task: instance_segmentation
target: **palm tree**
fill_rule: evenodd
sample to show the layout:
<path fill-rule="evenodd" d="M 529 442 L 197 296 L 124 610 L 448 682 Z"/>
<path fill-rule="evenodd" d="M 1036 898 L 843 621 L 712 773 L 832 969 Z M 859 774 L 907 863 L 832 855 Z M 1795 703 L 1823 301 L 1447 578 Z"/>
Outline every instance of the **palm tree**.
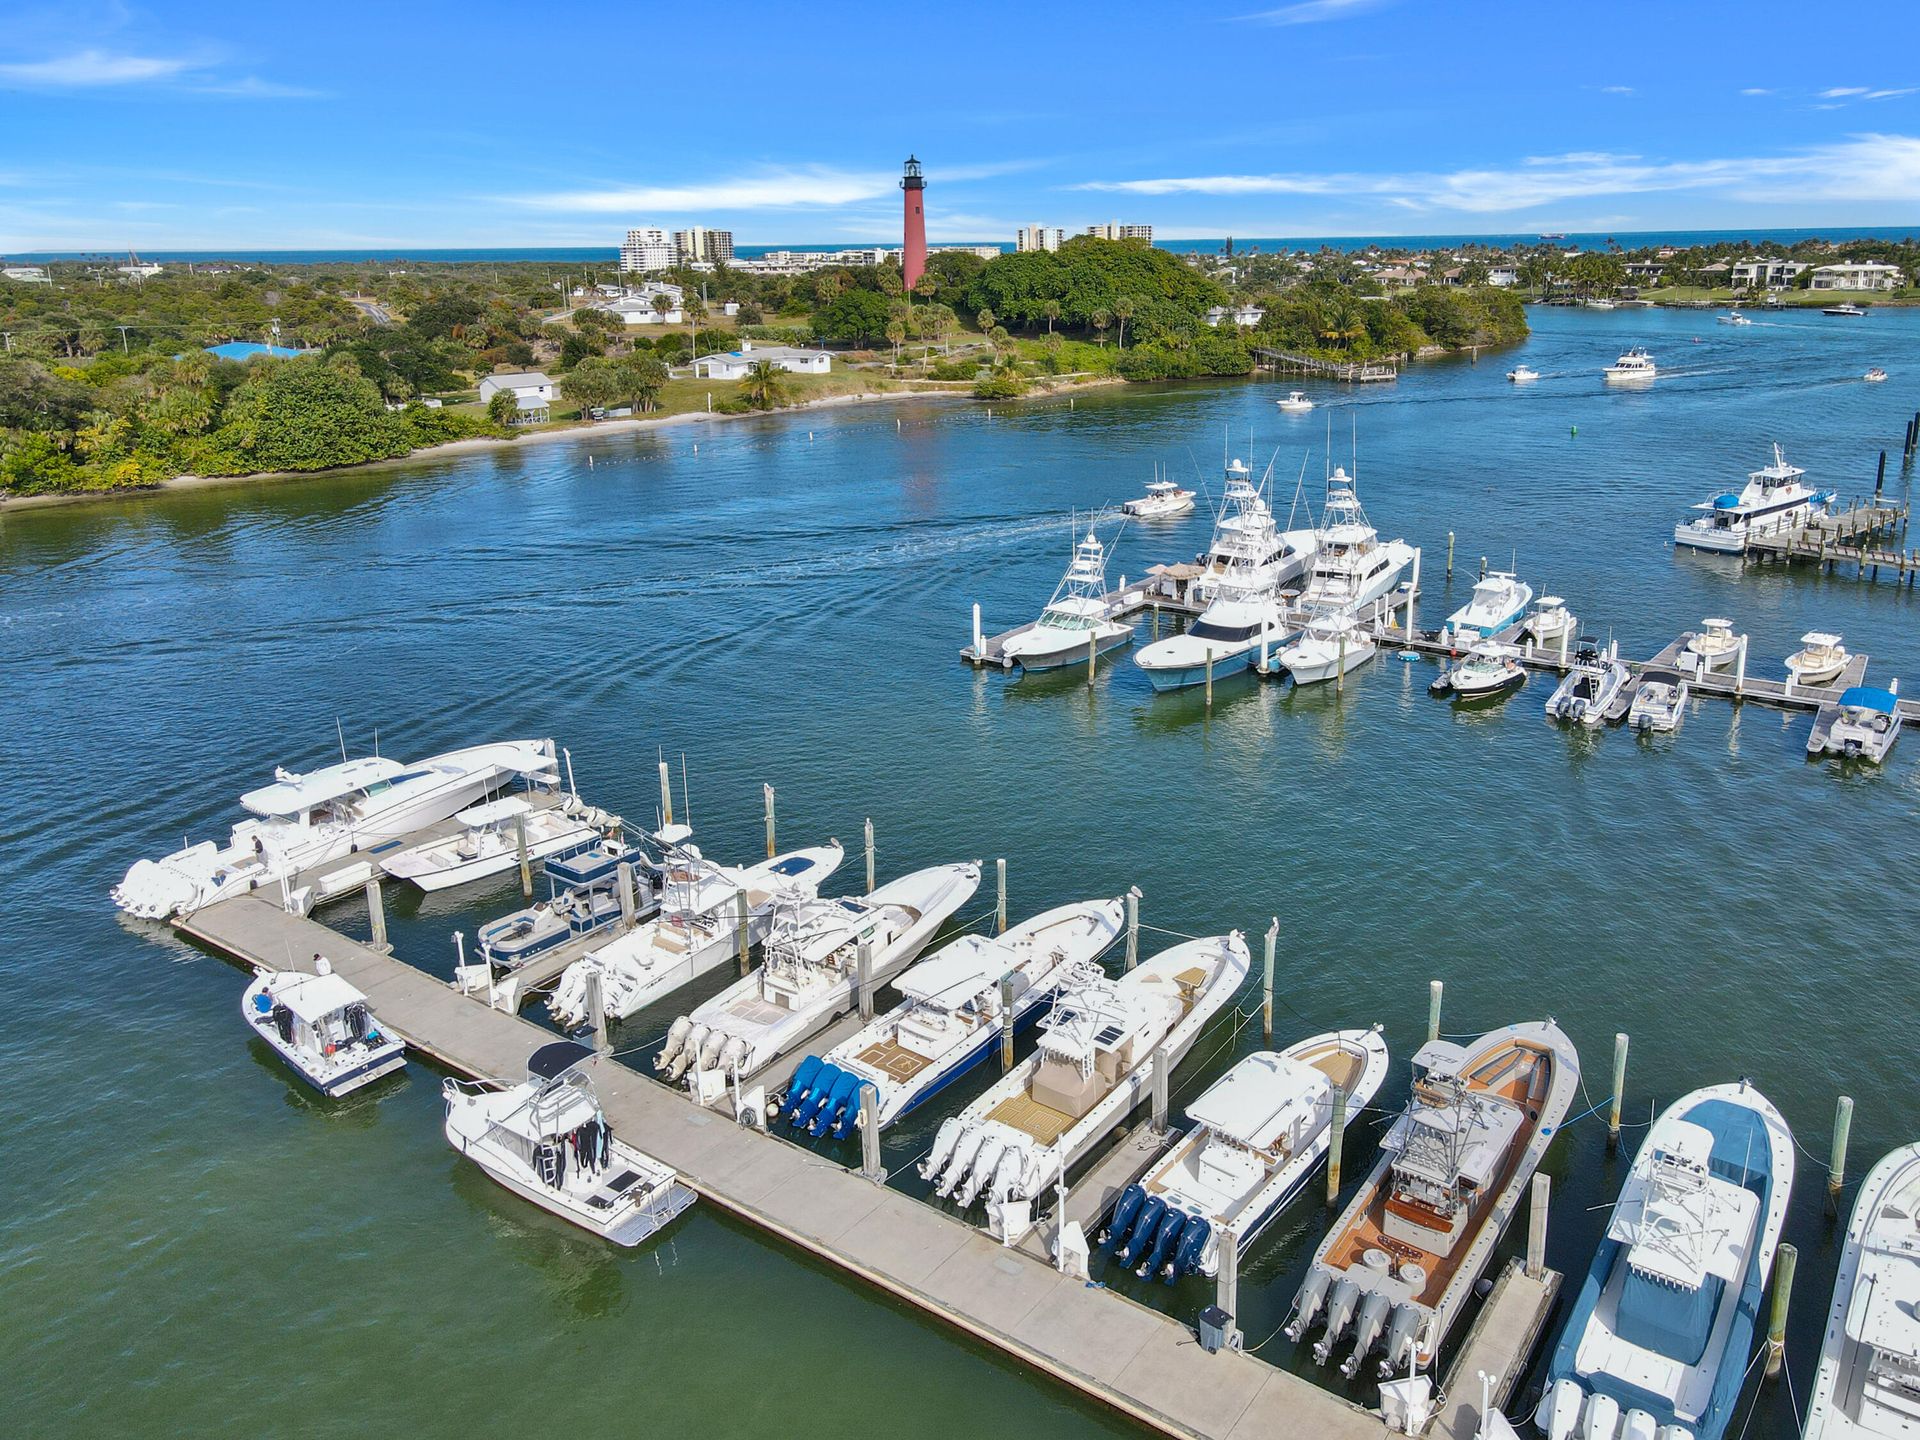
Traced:
<path fill-rule="evenodd" d="M 1125 345 L 1125 332 L 1127 320 L 1135 313 L 1136 303 L 1132 296 L 1121 296 L 1116 298 L 1111 307 L 1119 326 L 1119 348 L 1124 351 Z"/>
<path fill-rule="evenodd" d="M 1112 317 L 1108 310 L 1101 308 L 1093 310 L 1089 318 L 1091 324 L 1098 334 L 1100 344 L 1104 349 L 1104 332 L 1112 324 Z"/>
<path fill-rule="evenodd" d="M 758 360 L 750 367 L 741 383 L 742 393 L 755 409 L 774 409 L 784 397 L 784 386 L 780 370 L 770 360 Z"/>
<path fill-rule="evenodd" d="M 988 336 L 994 327 L 996 318 L 992 310 L 984 307 L 976 314 L 976 323 L 983 336 Z"/>
<path fill-rule="evenodd" d="M 1053 333 L 1054 322 L 1060 318 L 1061 312 L 1061 306 L 1058 301 L 1050 299 L 1043 304 L 1042 312 L 1048 323 L 1048 332 L 1050 337 Z"/>
<path fill-rule="evenodd" d="M 889 322 L 885 328 L 885 338 L 892 343 L 894 351 L 894 368 L 898 370 L 900 363 L 900 347 L 906 336 L 906 328 L 903 322 L 897 319 Z"/>

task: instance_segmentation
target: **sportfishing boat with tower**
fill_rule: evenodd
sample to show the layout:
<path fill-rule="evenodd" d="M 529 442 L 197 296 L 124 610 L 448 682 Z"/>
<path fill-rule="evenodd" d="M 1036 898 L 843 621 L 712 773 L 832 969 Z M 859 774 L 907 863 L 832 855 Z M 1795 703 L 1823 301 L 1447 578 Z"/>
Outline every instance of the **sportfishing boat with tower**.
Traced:
<path fill-rule="evenodd" d="M 1067 978 L 1098 959 L 1120 934 L 1124 922 L 1125 898 L 1057 906 L 994 937 L 966 934 L 901 974 L 895 984 L 904 1001 L 822 1056 L 806 1056 L 797 1067 L 780 1104 L 768 1103 L 795 1127 L 844 1139 L 856 1125 L 862 1083 L 874 1084 L 878 1097 L 878 1124 L 882 1130 L 920 1106 L 990 1054 L 1002 1033 L 1027 1027 Z"/>
<path fill-rule="evenodd" d="M 1145 496 L 1124 502 L 1121 507 L 1122 513 L 1135 519 L 1161 519 L 1172 518 L 1191 512 L 1195 507 L 1195 492 L 1156 472 L 1155 478 L 1145 488 Z"/>
<path fill-rule="evenodd" d="M 1912 1440 L 1920 1408 L 1920 1144 L 1906 1145 L 1876 1163 L 1862 1185 L 1847 1229 L 1803 1440 Z"/>
<path fill-rule="evenodd" d="M 592 1022 L 589 988 L 597 982 L 605 1017 L 623 1020 L 725 961 L 737 951 L 743 927 L 749 946 L 765 939 L 776 903 L 793 906 L 811 899 L 842 862 L 845 852 L 836 840 L 825 846 L 796 850 L 745 868 L 724 867 L 707 860 L 691 845 L 677 848 L 668 856 L 659 915 L 567 966 L 548 1002 L 549 1014 L 569 1030 Z"/>
<path fill-rule="evenodd" d="M 1121 1193 L 1102 1241 L 1121 1263 L 1171 1284 L 1187 1273 L 1218 1274 L 1221 1232 L 1232 1232 L 1241 1255 L 1294 1197 L 1330 1149 L 1336 1094 L 1343 1096 L 1342 1124 L 1350 1124 L 1378 1091 L 1388 1068 L 1388 1049 L 1377 1027 L 1316 1035 L 1279 1052 L 1261 1051 L 1239 1062 L 1186 1109 L 1194 1125 L 1140 1180 Z"/>
<path fill-rule="evenodd" d="M 138 860 L 110 894 L 120 909 L 141 918 L 164 919 L 269 885 L 292 882 L 303 871 L 357 851 L 374 851 L 465 810 L 515 781 L 547 788 L 560 783 L 553 740 L 498 742 L 450 752 L 413 764 L 380 756 L 347 758 L 307 773 L 276 770 L 273 783 L 245 793 L 239 801 L 252 817 L 234 826 L 224 847 L 209 841 L 189 845 L 158 860 Z M 283 897 L 303 914 L 316 897 L 308 890 Z"/>
<path fill-rule="evenodd" d="M 856 1004 L 863 970 L 875 990 L 917 957 L 945 922 L 976 892 L 981 874 L 977 861 L 929 867 L 894 880 L 859 898 L 808 898 L 791 907 L 776 904 L 759 967 L 673 1023 L 654 1064 L 673 1081 L 686 1075 L 697 1095 L 712 1074 L 729 1083 L 745 1080 Z"/>
<path fill-rule="evenodd" d="M 1032 1202 L 1121 1120 L 1148 1091 L 1155 1051 L 1164 1052 L 1169 1072 L 1183 1058 L 1210 1018 L 1231 1002 L 1247 973 L 1250 956 L 1238 932 L 1176 944 L 1115 980 L 1090 964 L 1064 982 L 1043 1025 L 1038 1050 L 962 1111 L 942 1124 L 919 1171 L 942 1199 L 952 1196 L 963 1210 L 983 1198 L 990 1232 L 1005 1242 L 1017 1238 L 1029 1225 Z"/>
<path fill-rule="evenodd" d="M 1515 1214 L 1523 1191 L 1577 1093 L 1580 1063 L 1570 1039 L 1551 1020 L 1512 1025 L 1465 1045 L 1430 1040 L 1413 1056 L 1414 1088 L 1408 1107 L 1387 1132 L 1374 1170 L 1317 1250 L 1285 1331 L 1296 1342 L 1324 1317 L 1324 1332 L 1312 1352 L 1322 1365 L 1350 1332 L 1353 1346 L 1341 1372 L 1351 1379 L 1377 1346 L 1383 1351 L 1377 1369 L 1382 1379 L 1414 1367 L 1431 1370 L 1445 1338 Z"/>
<path fill-rule="evenodd" d="M 1086 662 L 1090 656 L 1126 643 L 1133 637 L 1134 627 L 1112 618 L 1105 577 L 1105 551 L 1090 525 L 1085 538 L 1076 544 L 1070 565 L 1035 624 L 1005 640 L 1002 653 L 1006 660 L 1028 671 L 1043 671 Z"/>
<path fill-rule="evenodd" d="M 527 1060 L 528 1080 L 503 1091 L 449 1077 L 442 1084 L 448 1142 L 503 1187 L 577 1226 L 622 1246 L 638 1245 L 693 1204 L 696 1195 L 669 1167 L 616 1138 L 584 1067 L 595 1057 L 591 1048 L 573 1041 L 556 1041 L 538 1047 Z"/>
<path fill-rule="evenodd" d="M 1721 1440 L 1742 1391 L 1759 1310 L 1785 1218 L 1795 1165 L 1794 1139 L 1779 1112 L 1746 1081 L 1692 1091 L 1655 1120 L 1630 1170 L 1593 1263 L 1557 1343 L 1534 1423 L 1552 1440 L 1653 1440 L 1654 1436 Z"/>
<path fill-rule="evenodd" d="M 1280 530 L 1267 494 L 1272 470 L 1257 485 L 1247 462 L 1233 457 L 1225 466 L 1223 496 L 1210 548 L 1197 559 L 1202 572 L 1189 583 L 1189 597 L 1204 604 L 1223 590 L 1250 592 L 1282 590 L 1300 580 L 1311 563 L 1317 538 L 1313 529 Z"/>
<path fill-rule="evenodd" d="M 1317 544 L 1307 584 L 1300 597 L 1299 606 L 1310 614 L 1356 611 L 1392 591 L 1414 559 L 1414 549 L 1402 540 L 1382 542 L 1357 498 L 1356 481 L 1341 466 L 1328 477 Z"/>
<path fill-rule="evenodd" d="M 1740 553 L 1746 549 L 1749 539 L 1801 529 L 1826 516 L 1835 497 L 1832 491 L 1818 491 L 1804 482 L 1805 469 L 1786 463 L 1781 445 L 1774 443 L 1772 463 L 1750 474 L 1746 485 L 1738 492 L 1723 492 L 1690 508 L 1701 513 L 1697 518 L 1677 524 L 1673 532 L 1675 544 L 1722 553 Z"/>

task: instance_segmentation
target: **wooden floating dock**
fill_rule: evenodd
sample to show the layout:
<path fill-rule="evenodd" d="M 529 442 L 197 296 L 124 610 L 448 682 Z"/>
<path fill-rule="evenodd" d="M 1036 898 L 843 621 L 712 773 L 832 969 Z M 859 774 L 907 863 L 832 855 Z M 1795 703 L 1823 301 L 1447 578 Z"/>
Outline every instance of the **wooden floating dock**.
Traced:
<path fill-rule="evenodd" d="M 1389 360 L 1366 362 L 1343 362 L 1263 347 L 1253 347 L 1252 352 L 1258 365 L 1277 374 L 1285 373 L 1332 379 L 1348 383 L 1377 383 L 1397 380 L 1399 363 L 1406 357 L 1397 356 Z"/>
<path fill-rule="evenodd" d="M 588 1066 L 604 1109 L 617 1131 L 675 1171 L 704 1201 L 1163 1435 L 1189 1440 L 1380 1440 L 1387 1432 L 1378 1415 L 1237 1349 L 1207 1354 L 1187 1323 L 1061 1272 L 1047 1261 L 1045 1244 L 1005 1248 L 977 1228 L 777 1137 L 748 1128 L 603 1055 Z M 251 969 L 276 969 L 323 954 L 339 974 L 366 994 L 381 1023 L 416 1052 L 463 1076 L 517 1084 L 532 1051 L 553 1039 L 553 1032 L 467 996 L 414 966 L 286 909 L 265 892 L 231 898 L 172 922 L 179 933 Z M 1092 1217 L 1159 1152 L 1143 1125 L 1116 1144 L 1069 1195 L 1071 1218 Z M 1501 1286 L 1489 1300 L 1475 1334 L 1538 1334 L 1552 1291 Z"/>
<path fill-rule="evenodd" d="M 1831 569 L 1837 564 L 1853 564 L 1857 576 L 1885 567 L 1910 586 L 1920 571 L 1920 551 L 1899 550 L 1884 543 L 1887 538 L 1904 534 L 1909 515 L 1908 507 L 1876 500 L 1856 503 L 1805 527 L 1747 539 L 1745 553 L 1761 560 L 1810 561 Z"/>
<path fill-rule="evenodd" d="M 1504 1410 L 1527 1367 L 1559 1291 L 1562 1277 L 1551 1269 L 1532 1276 L 1517 1257 L 1508 1263 L 1453 1361 L 1443 1388 L 1445 1398 L 1431 1431 L 1433 1440 L 1474 1440 L 1480 1430 L 1483 1400 L 1480 1373 L 1493 1377 L 1486 1398 L 1493 1408 Z"/>

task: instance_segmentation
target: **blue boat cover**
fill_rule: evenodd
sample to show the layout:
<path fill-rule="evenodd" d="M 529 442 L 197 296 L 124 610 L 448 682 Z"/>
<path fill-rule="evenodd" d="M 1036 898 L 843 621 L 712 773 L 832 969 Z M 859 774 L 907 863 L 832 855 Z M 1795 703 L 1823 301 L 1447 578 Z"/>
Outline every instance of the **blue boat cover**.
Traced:
<path fill-rule="evenodd" d="M 1839 702 L 1843 707 L 1867 709 L 1890 714 L 1896 712 L 1898 698 L 1890 691 L 1876 687 L 1854 686 L 1843 692 Z"/>
<path fill-rule="evenodd" d="M 1724 493 L 1715 497 L 1712 503 L 1715 509 L 1727 510 L 1737 508 L 1741 502 L 1738 494 L 1730 493 Z"/>

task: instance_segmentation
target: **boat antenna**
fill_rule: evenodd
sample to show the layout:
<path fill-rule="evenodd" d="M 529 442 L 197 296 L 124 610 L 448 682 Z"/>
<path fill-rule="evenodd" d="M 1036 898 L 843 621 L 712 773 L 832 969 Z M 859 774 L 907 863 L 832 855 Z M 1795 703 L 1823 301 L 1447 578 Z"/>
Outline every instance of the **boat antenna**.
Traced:
<path fill-rule="evenodd" d="M 691 830 L 691 816 L 690 791 L 688 787 L 687 770 L 684 750 L 680 756 L 682 775 L 683 805 L 683 823 Z"/>
<path fill-rule="evenodd" d="M 1357 415 L 1350 417 L 1351 431 L 1350 445 L 1351 449 L 1350 457 L 1353 467 L 1353 476 L 1357 490 L 1357 476 L 1358 472 L 1357 457 Z"/>
<path fill-rule="evenodd" d="M 340 719 L 336 714 L 336 731 L 343 765 L 348 759 L 347 751 L 344 741 L 344 734 Z"/>
<path fill-rule="evenodd" d="M 374 728 L 373 750 L 375 758 L 379 758 L 379 732 L 377 724 Z"/>

